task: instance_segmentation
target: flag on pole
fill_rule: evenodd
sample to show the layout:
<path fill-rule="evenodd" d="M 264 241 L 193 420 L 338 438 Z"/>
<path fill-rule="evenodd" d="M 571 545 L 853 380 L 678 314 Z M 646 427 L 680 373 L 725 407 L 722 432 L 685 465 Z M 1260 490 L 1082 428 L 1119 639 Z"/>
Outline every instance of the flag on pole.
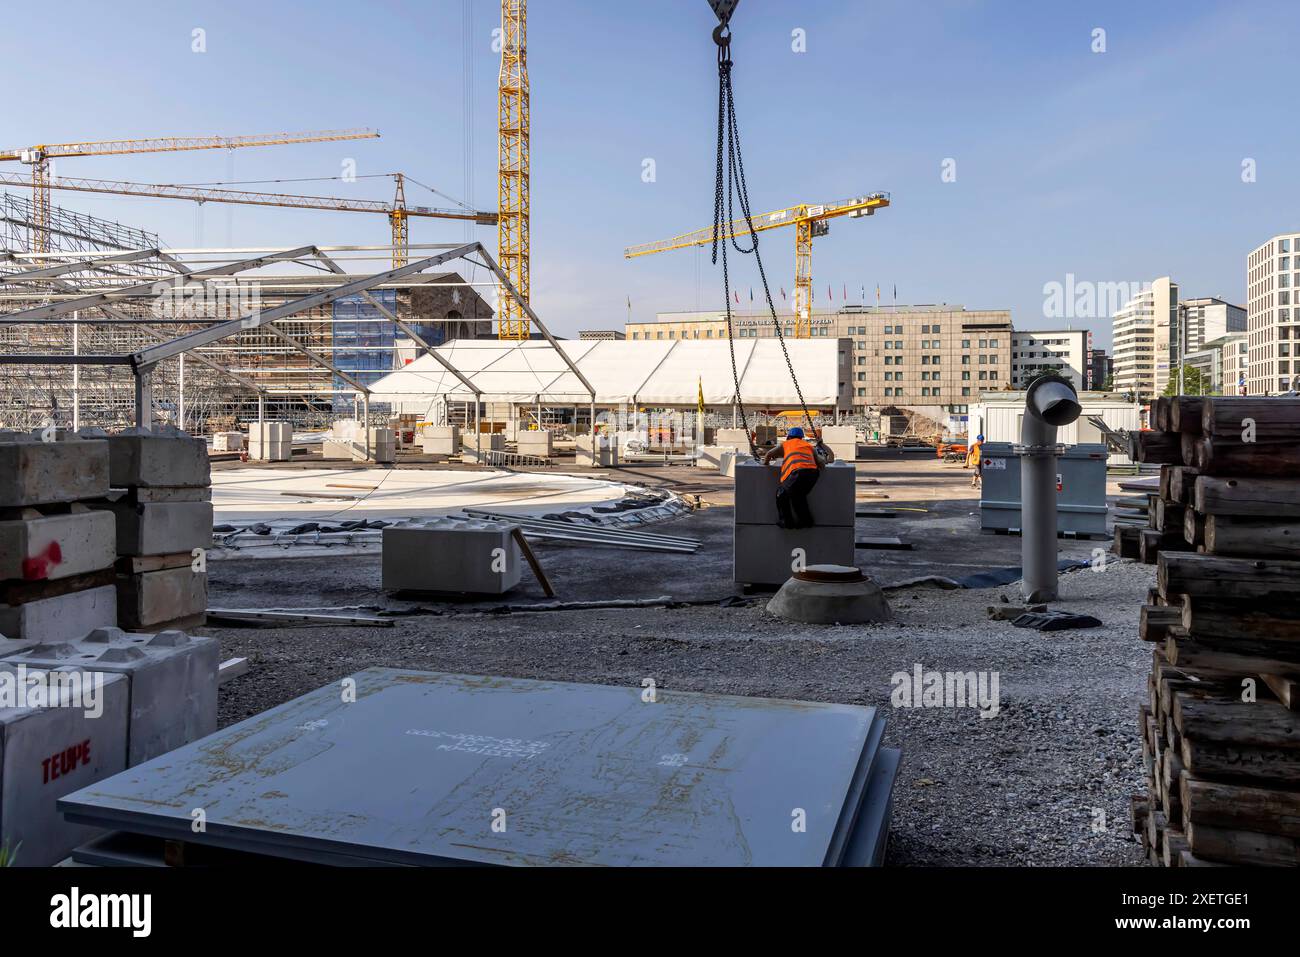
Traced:
<path fill-rule="evenodd" d="M 703 424 L 705 412 L 705 405 L 704 394 L 702 388 L 702 376 L 698 380 L 697 414 L 698 418 L 697 427 L 700 432 L 701 442 L 703 434 Z"/>
<path fill-rule="evenodd" d="M 865 285 L 860 285 L 860 305 L 865 305 Z"/>
<path fill-rule="evenodd" d="M 753 290 L 751 286 L 749 292 L 749 298 L 751 302 L 752 302 L 754 298 L 753 294 Z"/>
<path fill-rule="evenodd" d="M 877 284 L 876 289 L 876 302 L 878 308 L 880 304 L 881 292 L 879 284 Z"/>
<path fill-rule="evenodd" d="M 739 298 L 738 291 L 733 291 L 733 295 L 737 304 L 741 303 L 740 302 Z"/>
<path fill-rule="evenodd" d="M 847 288 L 846 284 L 842 284 L 842 297 L 843 301 L 847 302 Z"/>
<path fill-rule="evenodd" d="M 785 301 L 787 297 L 786 291 L 785 291 L 783 285 L 780 290 L 783 301 Z"/>
<path fill-rule="evenodd" d="M 833 301 L 833 292 L 832 287 L 828 283 L 828 301 Z"/>

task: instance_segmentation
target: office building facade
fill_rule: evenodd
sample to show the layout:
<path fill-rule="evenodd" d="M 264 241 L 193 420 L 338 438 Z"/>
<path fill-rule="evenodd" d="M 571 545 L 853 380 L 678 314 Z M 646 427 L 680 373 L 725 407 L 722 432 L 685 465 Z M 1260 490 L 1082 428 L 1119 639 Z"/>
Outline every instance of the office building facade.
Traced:
<path fill-rule="evenodd" d="M 1092 335 L 1089 330 L 1023 330 L 1012 333 L 1012 384 L 1015 389 L 1024 389 L 1039 375 L 1046 372 L 1055 372 L 1068 379 L 1077 391 L 1086 391 L 1093 388 L 1091 363 Z"/>
<path fill-rule="evenodd" d="M 1300 291 L 1300 232 L 1276 235 L 1251 252 L 1247 259 L 1247 331 L 1248 354 L 1247 391 L 1251 395 L 1268 395 L 1290 390 L 1294 377 L 1300 372 L 1300 359 L 1297 351 L 1300 346 L 1300 310 L 1295 300 Z"/>
<path fill-rule="evenodd" d="M 855 413 L 895 406 L 917 410 L 935 419 L 964 414 L 968 405 L 977 400 L 980 392 L 1011 387 L 1012 321 L 1008 310 L 977 311 L 947 304 L 888 307 L 847 307 L 837 310 L 813 310 L 812 336 L 841 338 L 851 341 L 851 390 Z M 714 339 L 727 337 L 725 317 L 719 312 L 660 313 L 654 322 L 628 322 L 628 340 Z M 733 313 L 733 334 L 736 339 L 776 336 L 770 313 Z M 794 335 L 793 313 L 777 314 L 784 335 Z"/>

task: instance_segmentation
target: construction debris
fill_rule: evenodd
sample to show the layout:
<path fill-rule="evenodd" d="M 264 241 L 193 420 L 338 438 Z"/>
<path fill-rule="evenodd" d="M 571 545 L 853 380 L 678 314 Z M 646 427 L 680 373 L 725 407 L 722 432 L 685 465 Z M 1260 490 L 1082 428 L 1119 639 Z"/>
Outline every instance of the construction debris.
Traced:
<path fill-rule="evenodd" d="M 355 627 L 363 626 L 384 628 L 393 627 L 393 619 L 362 616 L 333 615 L 302 611 L 216 608 L 208 608 L 207 613 L 208 620 L 215 624 L 238 625 L 258 627 L 280 627 L 296 625 Z"/>

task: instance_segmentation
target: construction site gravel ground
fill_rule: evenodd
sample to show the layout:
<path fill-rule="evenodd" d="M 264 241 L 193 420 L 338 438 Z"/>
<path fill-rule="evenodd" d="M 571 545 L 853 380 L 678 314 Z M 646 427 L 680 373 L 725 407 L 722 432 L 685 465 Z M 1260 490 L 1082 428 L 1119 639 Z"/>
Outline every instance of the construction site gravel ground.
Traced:
<path fill-rule="evenodd" d="M 659 688 L 879 706 L 887 717 L 886 744 L 902 748 L 903 764 L 896 784 L 889 865 L 1139 865 L 1144 859 L 1128 828 L 1128 797 L 1143 786 L 1137 718 L 1150 662 L 1150 648 L 1137 637 L 1138 610 L 1155 577 L 1153 567 L 1125 562 L 1063 574 L 1059 608 L 1094 615 L 1103 627 L 1045 633 L 987 617 L 987 606 L 1019 601 L 1016 585 L 975 589 L 905 586 L 888 590 L 895 619 L 876 626 L 800 625 L 767 616 L 765 595 L 744 596 L 729 580 L 730 508 L 720 503 L 670 524 L 674 534 L 697 535 L 704 544 L 698 556 L 630 556 L 626 551 L 555 545 L 538 549 L 561 598 L 588 600 L 669 595 L 678 600 L 730 600 L 731 604 L 573 611 L 503 612 L 494 604 L 420 604 L 428 613 L 397 618 L 394 627 L 205 628 L 221 641 L 223 657 L 248 656 L 251 671 L 221 688 L 221 725 L 225 726 L 370 666 L 617 684 L 639 689 L 651 677 Z M 377 555 L 214 562 L 210 568 L 213 606 L 412 609 L 381 594 Z M 935 543 L 966 558 L 958 567 L 1017 565 L 1018 539 L 969 534 L 971 499 L 954 491 L 961 476 L 923 464 L 941 479 L 939 487 L 891 494 L 894 507 L 907 501 L 930 532 L 953 520 L 963 530 Z M 998 712 L 985 717 L 977 707 L 894 707 L 895 674 L 911 675 L 918 664 L 923 671 L 997 673 Z M 860 566 L 884 585 L 938 572 L 946 562 L 925 554 L 859 552 Z M 508 602 L 518 605 L 545 600 L 529 580 Z M 1062 554 L 1087 558 L 1099 542 L 1063 542 Z"/>

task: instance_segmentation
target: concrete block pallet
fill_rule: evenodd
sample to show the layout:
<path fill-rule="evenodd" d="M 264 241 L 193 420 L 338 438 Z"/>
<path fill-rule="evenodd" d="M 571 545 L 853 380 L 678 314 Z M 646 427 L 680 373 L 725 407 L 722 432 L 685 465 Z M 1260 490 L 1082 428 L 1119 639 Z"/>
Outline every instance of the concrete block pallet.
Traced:
<path fill-rule="evenodd" d="M 212 544 L 212 514 L 209 458 L 204 441 L 173 428 L 159 427 L 149 433 L 134 429 L 108 436 L 113 490 L 91 506 L 113 516 L 116 528 L 116 624 L 131 629 L 158 629 L 202 625 L 207 602 L 207 579 L 203 551 Z"/>
<path fill-rule="evenodd" d="M 1137 451 L 1162 462 L 1160 490 L 1152 502 L 1150 544 L 1142 558 L 1157 563 L 1157 584 L 1140 616 L 1140 635 L 1155 646 L 1147 698 L 1140 715 L 1148 790 L 1132 798 L 1133 827 L 1153 863 L 1169 866 L 1249 865 L 1300 866 L 1300 543 L 1300 481 L 1260 462 L 1278 450 L 1291 469 L 1300 467 L 1295 438 L 1300 436 L 1300 399 L 1212 397 L 1162 398 L 1153 410 L 1157 430 L 1138 437 Z"/>
<path fill-rule="evenodd" d="M 116 606 L 109 571 L 116 557 L 116 533 L 113 518 L 93 510 L 83 501 L 109 492 L 110 454 L 108 443 L 97 437 L 85 438 L 68 433 L 36 434 L 0 433 L 0 631 L 13 639 L 46 640 L 116 623 Z"/>

